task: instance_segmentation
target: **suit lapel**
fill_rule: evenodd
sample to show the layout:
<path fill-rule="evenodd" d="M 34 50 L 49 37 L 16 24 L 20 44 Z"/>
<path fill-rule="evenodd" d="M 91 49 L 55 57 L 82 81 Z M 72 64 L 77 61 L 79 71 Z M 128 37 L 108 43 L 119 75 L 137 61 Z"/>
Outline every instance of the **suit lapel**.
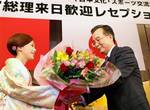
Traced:
<path fill-rule="evenodd" d="M 105 58 L 105 62 L 103 63 L 101 67 L 104 67 L 105 66 L 107 61 L 111 61 L 109 62 L 114 63 L 115 61 L 115 56 L 116 52 L 119 48 L 120 47 L 116 46 L 112 49 L 112 53 L 111 51 L 110 57 Z"/>

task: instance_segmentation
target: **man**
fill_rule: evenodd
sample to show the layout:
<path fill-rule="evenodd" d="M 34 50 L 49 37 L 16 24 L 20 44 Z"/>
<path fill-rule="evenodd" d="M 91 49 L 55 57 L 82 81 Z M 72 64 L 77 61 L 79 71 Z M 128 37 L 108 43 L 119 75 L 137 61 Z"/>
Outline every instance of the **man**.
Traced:
<path fill-rule="evenodd" d="M 143 87 L 141 77 L 140 72 L 137 61 L 134 54 L 133 50 L 129 47 L 118 47 L 115 42 L 114 33 L 111 27 L 107 25 L 96 25 L 91 31 L 94 42 L 94 45 L 99 51 L 107 56 L 109 61 L 119 68 L 121 72 L 121 77 L 113 84 L 109 86 L 101 88 L 91 89 L 89 94 L 83 94 L 86 104 L 88 104 L 95 100 L 99 98 L 105 93 L 106 97 L 107 97 L 108 109 L 109 110 L 150 110 Z"/>

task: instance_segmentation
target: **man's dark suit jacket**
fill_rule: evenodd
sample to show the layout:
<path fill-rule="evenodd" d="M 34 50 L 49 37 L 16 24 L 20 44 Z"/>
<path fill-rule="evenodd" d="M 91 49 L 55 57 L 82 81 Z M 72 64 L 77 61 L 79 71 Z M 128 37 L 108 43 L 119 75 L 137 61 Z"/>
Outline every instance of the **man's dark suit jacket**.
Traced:
<path fill-rule="evenodd" d="M 108 110 L 150 110 L 143 87 L 141 77 L 139 68 L 133 50 L 129 47 L 119 47 L 115 46 L 112 51 L 110 56 L 108 60 L 109 61 L 111 62 L 119 68 L 121 72 L 121 76 L 113 85 L 102 88 L 90 89 L 90 94 L 83 94 L 85 101 L 88 104 L 94 101 L 99 98 L 104 94 L 106 95 L 107 99 L 108 106 Z"/>

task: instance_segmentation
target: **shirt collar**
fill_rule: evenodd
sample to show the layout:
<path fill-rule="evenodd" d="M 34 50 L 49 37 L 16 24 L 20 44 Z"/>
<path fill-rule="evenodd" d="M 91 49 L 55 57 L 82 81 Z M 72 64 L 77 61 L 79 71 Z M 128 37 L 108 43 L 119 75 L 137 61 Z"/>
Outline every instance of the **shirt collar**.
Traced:
<path fill-rule="evenodd" d="M 107 57 L 110 57 L 112 51 L 115 46 L 114 44 L 109 51 L 107 55 Z"/>

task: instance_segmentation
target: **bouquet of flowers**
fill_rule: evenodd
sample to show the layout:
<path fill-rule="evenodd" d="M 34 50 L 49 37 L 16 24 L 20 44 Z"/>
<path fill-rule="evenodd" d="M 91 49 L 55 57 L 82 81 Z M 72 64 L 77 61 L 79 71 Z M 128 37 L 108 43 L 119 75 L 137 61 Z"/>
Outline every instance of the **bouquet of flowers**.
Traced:
<path fill-rule="evenodd" d="M 57 101 L 56 100 L 56 105 L 58 104 L 59 106 L 54 106 L 59 109 L 61 108 L 60 106 L 67 108 L 68 108 L 68 105 L 64 104 L 64 99 L 69 99 L 70 96 L 72 100 L 76 100 L 79 95 L 84 93 L 88 91 L 84 89 L 88 86 L 94 88 L 107 86 L 114 83 L 120 76 L 121 75 L 119 69 L 116 68 L 112 63 L 108 62 L 106 64 L 103 68 L 102 65 L 104 63 L 104 59 L 97 57 L 89 50 L 85 50 L 83 51 L 74 49 L 69 46 L 67 46 L 60 49 L 54 49 L 47 53 L 39 63 L 40 66 L 37 65 L 36 70 L 34 74 L 46 79 L 48 83 L 48 84 L 53 86 L 57 89 L 61 91 Z M 62 103 L 62 105 L 60 105 L 60 100 Z"/>
<path fill-rule="evenodd" d="M 79 79 L 84 81 L 88 83 L 88 82 L 92 82 L 92 81 L 97 79 L 99 77 L 103 77 L 104 74 L 97 74 L 96 70 L 97 71 L 98 71 L 102 68 L 99 68 L 103 62 L 105 60 L 98 58 L 92 54 L 89 50 L 81 51 L 75 51 L 70 47 L 66 47 L 65 50 L 61 50 L 55 51 L 53 55 L 49 58 L 43 67 L 43 73 L 47 75 L 51 74 L 50 73 L 49 71 L 51 71 L 51 73 L 56 74 L 58 76 L 67 83 L 71 83 L 72 79 Z"/>

